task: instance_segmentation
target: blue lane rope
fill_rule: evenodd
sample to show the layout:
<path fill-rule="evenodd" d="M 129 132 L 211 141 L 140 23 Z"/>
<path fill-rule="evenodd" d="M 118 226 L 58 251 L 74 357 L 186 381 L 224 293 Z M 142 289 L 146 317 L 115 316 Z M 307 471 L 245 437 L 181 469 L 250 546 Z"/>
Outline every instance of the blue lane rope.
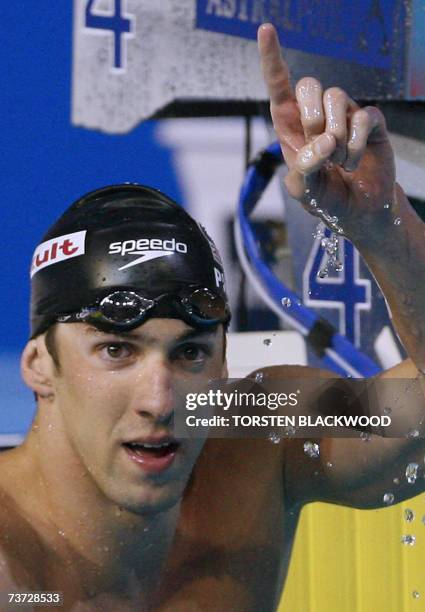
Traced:
<path fill-rule="evenodd" d="M 279 143 L 273 143 L 261 152 L 249 166 L 240 191 L 237 213 L 238 229 L 250 265 L 262 287 L 274 304 L 273 310 L 279 309 L 279 314 L 288 324 L 302 333 L 321 359 L 324 366 L 343 376 L 369 377 L 377 374 L 381 369 L 374 361 L 362 352 L 311 309 L 301 303 L 300 297 L 288 288 L 275 275 L 268 264 L 262 259 L 254 229 L 251 224 L 249 217 L 274 174 L 275 170 L 284 162 Z M 284 306 L 281 301 L 283 297 L 289 298 L 291 305 Z"/>

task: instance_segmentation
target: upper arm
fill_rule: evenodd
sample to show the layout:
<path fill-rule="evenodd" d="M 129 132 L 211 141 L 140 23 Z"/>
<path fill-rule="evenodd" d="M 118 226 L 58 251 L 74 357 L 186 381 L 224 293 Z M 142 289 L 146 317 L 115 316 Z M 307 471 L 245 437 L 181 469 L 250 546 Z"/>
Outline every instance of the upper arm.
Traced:
<path fill-rule="evenodd" d="M 423 473 L 412 483 L 408 482 L 405 475 L 407 464 L 418 463 L 418 470 L 422 469 L 425 442 L 423 438 L 415 438 L 403 437 L 393 438 L 371 435 L 365 439 L 357 437 L 348 438 L 336 437 L 318 438 L 314 440 L 319 446 L 319 457 L 311 457 L 305 453 L 304 444 L 306 439 L 293 439 L 288 442 L 285 461 L 285 489 L 291 501 L 299 503 L 306 503 L 310 501 L 322 501 L 362 508 L 372 508 L 384 505 L 383 498 L 386 493 L 393 493 L 396 502 L 412 497 L 422 491 L 424 486 Z M 392 404 L 392 417 L 396 423 L 398 418 L 406 431 L 419 425 L 424 415 L 424 402 L 422 393 L 418 394 L 417 385 L 414 392 L 401 394 L 401 398 L 391 398 L 384 382 L 379 400 L 383 405 Z M 381 374 L 379 379 L 414 379 L 417 375 L 417 370 L 409 360 L 390 370 Z"/>

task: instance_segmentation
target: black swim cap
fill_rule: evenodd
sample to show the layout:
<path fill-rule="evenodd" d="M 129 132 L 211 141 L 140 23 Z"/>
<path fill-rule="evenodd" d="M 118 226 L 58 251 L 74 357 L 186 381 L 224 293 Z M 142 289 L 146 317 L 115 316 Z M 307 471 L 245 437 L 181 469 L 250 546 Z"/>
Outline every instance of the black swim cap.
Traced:
<path fill-rule="evenodd" d="M 153 300 L 161 295 L 196 286 L 209 289 L 227 302 L 224 284 L 224 271 L 220 256 L 213 242 L 204 229 L 184 209 L 158 190 L 136 184 L 123 184 L 103 188 L 89 193 L 75 202 L 47 232 L 34 253 L 31 269 L 32 286 L 31 303 L 31 338 L 41 334 L 62 315 L 78 312 L 115 291 L 122 290 L 136 291 Z"/>

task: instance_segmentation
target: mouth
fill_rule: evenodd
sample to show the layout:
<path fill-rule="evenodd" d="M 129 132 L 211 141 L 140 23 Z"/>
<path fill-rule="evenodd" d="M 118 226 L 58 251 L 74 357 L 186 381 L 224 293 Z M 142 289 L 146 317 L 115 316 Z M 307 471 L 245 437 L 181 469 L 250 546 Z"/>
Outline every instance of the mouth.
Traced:
<path fill-rule="evenodd" d="M 147 439 L 123 443 L 123 447 L 130 459 L 146 472 L 151 473 L 157 473 L 162 472 L 172 465 L 181 444 L 175 440 L 170 438 L 164 439 L 158 440 Z"/>

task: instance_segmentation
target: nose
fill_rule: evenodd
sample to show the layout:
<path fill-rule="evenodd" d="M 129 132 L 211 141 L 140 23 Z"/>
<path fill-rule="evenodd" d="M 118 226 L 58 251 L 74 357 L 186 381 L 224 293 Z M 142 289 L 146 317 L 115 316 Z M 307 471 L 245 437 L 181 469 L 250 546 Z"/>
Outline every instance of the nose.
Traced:
<path fill-rule="evenodd" d="M 137 381 L 136 410 L 140 416 L 164 423 L 170 420 L 173 413 L 174 401 L 173 393 L 172 389 L 173 385 L 172 374 L 169 365 L 161 355 L 152 355 L 143 362 Z"/>

